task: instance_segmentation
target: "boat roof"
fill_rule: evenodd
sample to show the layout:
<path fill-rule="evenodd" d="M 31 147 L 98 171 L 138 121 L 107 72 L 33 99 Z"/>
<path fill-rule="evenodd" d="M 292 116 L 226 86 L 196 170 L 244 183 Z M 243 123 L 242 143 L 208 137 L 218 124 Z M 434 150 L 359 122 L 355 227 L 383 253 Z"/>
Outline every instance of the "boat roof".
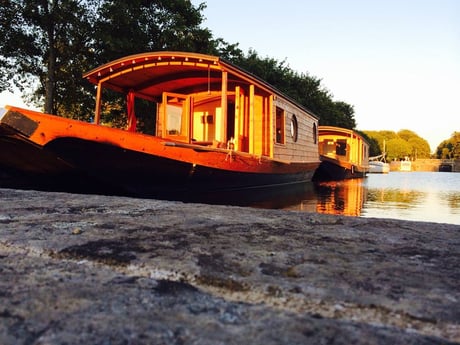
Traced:
<path fill-rule="evenodd" d="M 319 135 L 338 135 L 352 137 L 352 136 L 357 137 L 358 137 L 362 140 L 367 144 L 369 145 L 369 144 L 365 138 L 354 130 L 340 127 L 330 126 L 320 125 L 322 126 L 318 126 L 318 131 Z"/>
<path fill-rule="evenodd" d="M 313 113 L 268 83 L 254 75 L 219 57 L 191 52 L 160 51 L 132 55 L 118 59 L 98 67 L 84 74 L 83 78 L 96 85 L 102 83 L 103 87 L 120 92 L 132 91 L 138 97 L 154 101 L 160 101 L 164 91 L 168 92 L 182 94 L 196 93 L 221 89 L 222 71 L 228 72 L 228 90 L 234 89 L 238 85 L 254 85 L 267 93 L 274 94 L 286 99 L 304 111 L 316 117 Z"/>

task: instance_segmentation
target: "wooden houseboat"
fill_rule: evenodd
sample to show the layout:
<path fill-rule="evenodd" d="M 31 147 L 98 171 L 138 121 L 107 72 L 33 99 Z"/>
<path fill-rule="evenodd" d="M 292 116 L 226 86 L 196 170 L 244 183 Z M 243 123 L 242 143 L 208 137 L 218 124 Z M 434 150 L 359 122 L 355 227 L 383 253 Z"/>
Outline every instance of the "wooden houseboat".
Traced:
<path fill-rule="evenodd" d="M 153 197 L 172 191 L 196 192 L 280 185 L 310 181 L 319 164 L 317 129 L 318 123 L 317 117 L 264 81 L 228 62 L 214 56 L 185 52 L 168 52 L 164 51 L 133 55 L 113 61 L 84 74 L 84 78 L 97 87 L 94 123 L 83 122 L 9 106 L 0 121 L 0 170 L 7 171 L 31 185 L 43 183 L 48 187 L 60 186 L 60 190 L 106 192 L 122 195 Z M 107 94 L 121 93 L 126 104 L 126 129 L 112 128 L 102 121 L 110 103 Z M 155 123 L 154 132 L 150 134 L 139 133 L 136 126 L 139 113 L 136 107 L 139 101 L 150 102 L 156 110 L 151 114 Z"/>
<path fill-rule="evenodd" d="M 321 163 L 314 176 L 314 180 L 338 180 L 352 178 L 360 178 L 365 176 L 369 169 L 369 145 L 364 138 L 353 130 L 330 126 L 319 126 L 319 150 Z"/>

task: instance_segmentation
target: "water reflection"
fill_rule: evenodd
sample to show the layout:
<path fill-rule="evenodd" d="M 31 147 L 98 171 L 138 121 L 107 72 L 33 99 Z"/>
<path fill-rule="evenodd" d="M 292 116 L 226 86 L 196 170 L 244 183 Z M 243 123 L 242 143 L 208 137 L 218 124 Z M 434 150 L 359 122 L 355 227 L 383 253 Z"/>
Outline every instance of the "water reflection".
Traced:
<path fill-rule="evenodd" d="M 391 218 L 409 220 L 439 222 L 443 223 L 460 224 L 460 174 L 455 173 L 422 172 L 404 173 L 393 172 L 389 174 L 373 174 L 363 179 L 341 181 L 326 185 L 320 185 L 317 189 L 317 212 L 331 214 L 339 214 L 366 217 Z"/>
<path fill-rule="evenodd" d="M 336 181 L 321 183 L 316 186 L 317 196 L 317 204 L 316 211 L 320 213 L 345 215 L 352 216 L 359 216 L 360 214 L 367 196 L 363 184 L 363 179 L 349 179 L 351 180 Z"/>
<path fill-rule="evenodd" d="M 337 181 L 314 184 L 310 183 L 291 186 L 284 189 L 278 187 L 271 189 L 252 190 L 235 193 L 231 198 L 233 202 L 229 202 L 228 196 L 218 195 L 212 203 L 230 204 L 263 208 L 294 210 L 320 213 L 352 216 L 386 218 L 460 224 L 460 173 L 418 172 L 405 173 L 395 172 L 388 174 L 370 174 L 367 178 Z"/>
<path fill-rule="evenodd" d="M 460 173 L 442 172 L 412 172 L 408 173 L 392 172 L 388 174 L 370 174 L 367 178 L 318 183 L 305 183 L 267 188 L 251 188 L 235 191 L 219 191 L 205 194 L 201 192 L 159 196 L 160 199 L 177 200 L 185 202 L 196 202 L 212 204 L 234 205 L 270 209 L 280 209 L 329 214 L 353 216 L 402 219 L 406 220 L 427 221 L 456 224 L 460 224 Z"/>
<path fill-rule="evenodd" d="M 454 211 L 457 210 L 456 215 L 457 213 L 460 217 L 460 193 L 441 192 L 440 195 L 441 199 L 445 202 L 447 207 Z"/>
<path fill-rule="evenodd" d="M 382 205 L 399 208 L 411 208 L 420 203 L 420 202 L 426 195 L 426 193 L 418 191 L 410 190 L 401 190 L 389 188 L 388 189 L 382 188 L 375 189 L 367 188 L 367 199 L 370 204 L 374 203 L 378 203 Z"/>
<path fill-rule="evenodd" d="M 283 186 L 279 185 L 271 187 L 253 187 L 235 190 L 221 190 L 213 192 L 200 193 L 181 195 L 168 195 L 165 199 L 178 200 L 186 202 L 198 202 L 203 203 L 241 206 L 270 209 L 291 209 L 312 212 L 316 212 L 316 204 L 317 194 L 313 183 L 308 183 L 288 184 Z"/>
<path fill-rule="evenodd" d="M 368 217 L 376 217 L 391 218 L 422 221 L 429 221 L 456 224 L 460 224 L 460 174 L 456 173 L 432 172 L 419 172 L 405 173 L 393 172 L 386 175 L 369 175 L 365 182 L 367 193 L 367 201 L 364 205 L 361 216 Z"/>

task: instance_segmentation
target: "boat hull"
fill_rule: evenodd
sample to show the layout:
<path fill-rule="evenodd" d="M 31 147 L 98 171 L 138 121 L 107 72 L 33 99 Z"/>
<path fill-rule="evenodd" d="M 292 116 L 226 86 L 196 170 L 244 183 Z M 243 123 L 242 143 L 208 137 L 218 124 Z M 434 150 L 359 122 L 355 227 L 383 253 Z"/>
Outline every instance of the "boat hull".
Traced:
<path fill-rule="evenodd" d="M 222 149 L 215 149 L 173 142 L 166 142 L 160 138 L 85 123 L 38 113 L 15 111 L 3 118 L 0 127 L 0 168 L 4 176 L 0 181 L 2 187 L 20 187 L 64 191 L 164 198 L 177 193 L 185 194 L 213 191 L 242 189 L 254 187 L 284 185 L 310 181 L 319 162 L 311 162 L 288 163 Z"/>
<path fill-rule="evenodd" d="M 368 170 L 364 167 L 357 166 L 344 161 L 339 160 L 321 156 L 321 163 L 315 173 L 313 177 L 313 181 L 330 181 L 365 177 Z"/>
<path fill-rule="evenodd" d="M 345 128 L 330 126 L 319 126 L 318 130 L 319 142 L 319 151 L 321 163 L 314 176 L 314 180 L 323 181 L 329 181 L 365 177 L 369 169 L 368 162 L 369 164 L 369 145 L 363 137 L 353 130 Z"/>
<path fill-rule="evenodd" d="M 369 173 L 378 173 L 385 174 L 390 172 L 390 166 L 388 163 L 382 162 L 369 162 Z"/>

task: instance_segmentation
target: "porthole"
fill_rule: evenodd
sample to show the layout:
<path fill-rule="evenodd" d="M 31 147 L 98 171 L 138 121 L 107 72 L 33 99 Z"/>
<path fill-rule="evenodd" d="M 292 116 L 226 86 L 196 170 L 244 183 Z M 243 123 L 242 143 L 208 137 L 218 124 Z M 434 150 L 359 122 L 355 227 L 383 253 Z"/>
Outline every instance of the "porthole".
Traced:
<path fill-rule="evenodd" d="M 297 119 L 295 115 L 292 115 L 290 128 L 291 136 L 293 141 L 296 142 L 298 138 L 298 124 Z"/>

